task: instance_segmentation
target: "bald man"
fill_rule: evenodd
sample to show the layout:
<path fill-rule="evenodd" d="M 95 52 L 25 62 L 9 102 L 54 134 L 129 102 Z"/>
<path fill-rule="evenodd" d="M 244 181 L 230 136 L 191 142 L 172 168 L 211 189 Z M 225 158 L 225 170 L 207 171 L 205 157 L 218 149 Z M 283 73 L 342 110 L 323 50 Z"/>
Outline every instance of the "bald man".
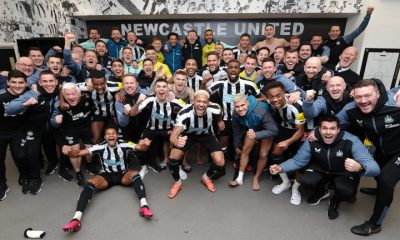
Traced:
<path fill-rule="evenodd" d="M 24 73 L 28 79 L 29 81 L 29 78 L 34 72 L 35 71 L 33 62 L 30 58 L 26 57 L 20 57 L 17 61 L 15 69 L 20 71 Z M 7 86 L 6 83 L 8 79 L 8 71 L 4 71 L 0 72 L 0 89 L 4 89 Z"/>
<path fill-rule="evenodd" d="M 325 92 L 315 100 L 314 99 L 316 92 L 313 90 L 309 90 L 306 92 L 306 96 L 303 102 L 303 110 L 306 118 L 311 119 L 315 118 L 322 114 L 334 115 L 340 111 L 345 105 L 353 100 L 350 96 L 351 88 L 345 81 L 342 77 L 334 76 L 327 81 Z"/>
<path fill-rule="evenodd" d="M 350 46 L 345 49 L 339 57 L 339 61 L 334 70 L 334 75 L 342 77 L 345 81 L 345 82 L 351 86 L 352 86 L 360 80 L 360 76 L 357 73 L 350 69 L 351 65 L 357 60 L 358 51 L 356 47 L 352 46 Z"/>

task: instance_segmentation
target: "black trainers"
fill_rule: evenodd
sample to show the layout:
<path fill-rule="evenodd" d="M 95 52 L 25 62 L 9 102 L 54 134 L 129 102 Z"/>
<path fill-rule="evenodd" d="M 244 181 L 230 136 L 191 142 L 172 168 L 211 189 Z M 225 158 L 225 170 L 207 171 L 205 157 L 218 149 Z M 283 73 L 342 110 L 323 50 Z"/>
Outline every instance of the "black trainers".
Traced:
<path fill-rule="evenodd" d="M 355 226 L 351 228 L 351 232 L 354 234 L 364 236 L 369 236 L 369 235 L 377 233 L 381 231 L 381 225 L 377 225 L 368 221 L 366 221 L 366 222 L 360 225 Z"/>
<path fill-rule="evenodd" d="M 86 169 L 89 173 L 89 174 L 93 176 L 99 174 L 99 168 L 98 168 L 96 163 L 94 162 L 96 161 L 92 161 L 92 162 L 89 163 L 89 161 L 86 165 Z"/>
<path fill-rule="evenodd" d="M 82 172 L 78 172 L 80 173 L 76 173 L 77 179 L 77 184 L 79 187 L 83 187 L 86 183 L 85 177 L 84 176 Z"/>
<path fill-rule="evenodd" d="M 156 163 L 151 163 L 147 166 L 156 173 L 160 173 L 163 169 Z"/>
<path fill-rule="evenodd" d="M 338 209 L 339 207 L 339 203 L 335 201 L 334 201 L 331 199 L 329 203 L 328 214 L 328 218 L 331 220 L 336 219 L 339 215 Z"/>
<path fill-rule="evenodd" d="M 360 192 L 361 192 L 368 195 L 376 195 L 377 191 L 377 189 L 375 188 L 360 188 Z"/>
<path fill-rule="evenodd" d="M 30 192 L 32 195 L 36 195 L 36 194 L 40 193 L 41 189 L 43 185 L 43 183 L 41 178 L 37 179 L 32 179 L 30 183 Z"/>
<path fill-rule="evenodd" d="M 10 190 L 7 185 L 3 185 L 5 186 L 0 186 L 0 201 L 4 200 L 7 196 L 7 194 Z"/>
<path fill-rule="evenodd" d="M 327 189 L 322 192 L 316 192 L 310 196 L 307 200 L 307 203 L 311 205 L 317 205 L 319 204 L 321 200 L 328 198 L 330 194 L 328 190 Z"/>
<path fill-rule="evenodd" d="M 31 190 L 31 184 L 29 179 L 21 179 L 22 191 L 23 194 L 26 194 L 30 192 Z"/>
<path fill-rule="evenodd" d="M 60 170 L 58 172 L 58 176 L 65 181 L 71 181 L 73 180 L 73 176 L 65 169 Z"/>
<path fill-rule="evenodd" d="M 55 163 L 51 162 L 47 167 L 46 171 L 45 169 L 45 174 L 48 175 L 54 174 L 56 169 L 57 169 L 57 163 Z"/>

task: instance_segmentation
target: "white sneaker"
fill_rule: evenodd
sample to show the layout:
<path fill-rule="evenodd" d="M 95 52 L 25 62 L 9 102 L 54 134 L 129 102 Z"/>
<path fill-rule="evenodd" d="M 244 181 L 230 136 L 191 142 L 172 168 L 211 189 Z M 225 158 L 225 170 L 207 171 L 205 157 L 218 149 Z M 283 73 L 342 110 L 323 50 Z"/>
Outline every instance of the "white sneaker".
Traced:
<path fill-rule="evenodd" d="M 287 183 L 282 183 L 273 187 L 272 192 L 275 194 L 281 194 L 283 192 L 287 190 L 291 187 L 291 183 L 289 182 Z"/>
<path fill-rule="evenodd" d="M 148 172 L 148 170 L 147 165 L 143 165 L 139 173 L 140 176 L 142 180 L 143 180 L 145 176 Z"/>
<path fill-rule="evenodd" d="M 290 203 L 294 205 L 300 205 L 301 201 L 301 195 L 299 191 L 292 191 L 291 200 L 290 198 Z"/>
<path fill-rule="evenodd" d="M 187 173 L 184 171 L 183 170 L 180 166 L 179 168 L 179 173 L 181 181 L 182 180 L 186 180 L 187 178 Z"/>

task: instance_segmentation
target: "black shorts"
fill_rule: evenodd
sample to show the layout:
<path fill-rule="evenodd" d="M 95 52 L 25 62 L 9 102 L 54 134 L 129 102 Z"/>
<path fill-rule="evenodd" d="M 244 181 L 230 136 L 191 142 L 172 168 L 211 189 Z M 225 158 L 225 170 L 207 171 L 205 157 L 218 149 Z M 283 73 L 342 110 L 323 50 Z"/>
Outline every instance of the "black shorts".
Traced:
<path fill-rule="evenodd" d="M 232 136 L 233 134 L 232 125 L 232 121 L 224 120 L 223 120 L 225 124 L 225 127 L 223 131 L 219 131 L 219 136 Z"/>
<path fill-rule="evenodd" d="M 279 133 L 278 135 L 274 137 L 274 143 L 278 143 L 286 140 L 291 138 L 294 134 L 297 131 L 294 129 L 289 129 L 281 127 L 279 127 Z"/>
<path fill-rule="evenodd" d="M 218 151 L 222 151 L 221 145 L 215 135 L 207 134 L 195 135 L 197 134 L 191 134 L 187 135 L 187 141 L 184 147 L 179 149 L 185 152 L 190 149 L 190 147 L 196 143 L 200 143 L 202 147 L 203 147 L 211 153 L 214 152 Z"/>
<path fill-rule="evenodd" d="M 66 141 L 68 145 L 72 145 L 79 144 L 81 140 L 84 144 L 92 144 L 92 136 L 90 127 L 89 126 L 81 129 L 68 130 L 64 130 L 64 136 Z"/>
<path fill-rule="evenodd" d="M 170 135 L 167 130 L 157 130 L 145 129 L 142 134 L 141 139 L 147 138 L 152 141 L 153 141 L 157 138 L 158 138 L 164 142 L 169 142 L 170 136 Z"/>
<path fill-rule="evenodd" d="M 108 188 L 109 188 L 115 185 L 122 185 L 122 179 L 125 173 L 126 172 L 113 173 L 103 172 L 99 174 L 102 177 L 106 180 L 108 184 Z"/>
<path fill-rule="evenodd" d="M 116 124 L 115 117 L 111 116 L 104 116 L 96 115 L 92 115 L 92 122 L 104 122 L 106 126 L 116 126 Z"/>

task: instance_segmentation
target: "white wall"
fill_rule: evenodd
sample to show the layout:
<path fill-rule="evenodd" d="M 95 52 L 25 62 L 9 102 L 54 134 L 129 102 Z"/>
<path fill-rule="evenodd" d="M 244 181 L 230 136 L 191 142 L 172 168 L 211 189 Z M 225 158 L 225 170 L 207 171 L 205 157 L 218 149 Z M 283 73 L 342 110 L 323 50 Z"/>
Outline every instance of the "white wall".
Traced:
<path fill-rule="evenodd" d="M 400 49 L 400 15 L 399 11 L 400 7 L 400 0 L 364 0 L 363 5 L 362 14 L 356 15 L 348 19 L 345 34 L 349 33 L 357 27 L 361 22 L 364 16 L 367 6 L 374 6 L 375 8 L 367 29 L 355 40 L 354 44 L 359 50 L 359 54 L 358 61 L 354 63 L 353 71 L 360 72 L 365 48 L 395 48 Z M 396 85 L 399 85 L 400 76 L 398 76 Z"/>

